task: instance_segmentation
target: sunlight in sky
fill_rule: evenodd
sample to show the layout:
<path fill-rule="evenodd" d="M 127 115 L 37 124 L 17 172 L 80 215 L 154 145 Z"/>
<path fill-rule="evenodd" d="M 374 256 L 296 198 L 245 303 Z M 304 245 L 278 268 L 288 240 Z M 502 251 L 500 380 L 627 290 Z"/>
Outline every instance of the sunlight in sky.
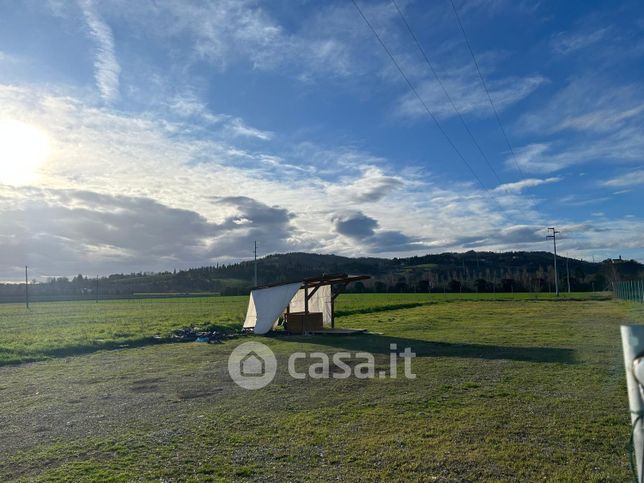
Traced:
<path fill-rule="evenodd" d="M 50 140 L 48 134 L 39 128 L 26 123 L 14 120 L 0 120 L 0 182 L 13 185 L 20 185 L 32 183 L 38 180 L 40 167 L 46 162 L 50 154 Z"/>
<path fill-rule="evenodd" d="M 557 2 L 494 0 L 399 0 L 331 0 L 320 2 L 232 0 L 135 2 L 50 0 L 39 2 L 0 2 L 0 279 L 22 281 L 26 263 L 46 274 L 69 275 L 181 269 L 254 259 L 254 240 L 262 254 L 299 252 L 391 258 L 447 252 L 553 250 L 545 228 L 557 226 L 560 253 L 583 259 L 644 258 L 644 3 L 640 0 Z"/>

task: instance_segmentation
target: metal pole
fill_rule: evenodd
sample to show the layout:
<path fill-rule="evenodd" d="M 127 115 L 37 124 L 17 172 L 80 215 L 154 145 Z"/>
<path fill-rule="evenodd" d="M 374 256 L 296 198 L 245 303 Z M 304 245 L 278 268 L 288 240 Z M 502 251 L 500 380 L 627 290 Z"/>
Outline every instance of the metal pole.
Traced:
<path fill-rule="evenodd" d="M 567 282 L 567 286 L 568 292 L 570 295 L 571 291 L 570 281 L 569 272 L 569 259 L 570 258 L 566 257 L 566 268 Z"/>
<path fill-rule="evenodd" d="M 258 285 L 257 266 L 257 241 L 255 241 L 254 244 L 254 286 L 257 287 Z"/>
<path fill-rule="evenodd" d="M 98 303 L 99 299 L 99 278 L 97 274 L 96 279 L 96 303 Z"/>
<path fill-rule="evenodd" d="M 554 261 L 555 279 L 555 283 L 556 295 L 559 296 L 558 274 L 557 265 L 556 241 L 556 232 L 553 227 L 553 235 L 554 257 Z"/>
<path fill-rule="evenodd" d="M 561 233 L 554 228 L 556 227 L 550 227 L 547 231 L 552 231 L 552 235 L 547 235 L 547 238 L 553 238 L 554 255 L 555 287 L 556 295 L 559 296 L 560 292 L 559 293 L 558 276 L 557 263 L 556 240 L 556 234 Z"/>
<path fill-rule="evenodd" d="M 643 425 L 642 417 L 644 414 L 644 403 L 641 396 L 639 388 L 639 384 L 633 372 L 634 362 L 644 351 L 644 326 L 640 325 L 621 326 L 624 361 L 626 374 L 628 396 L 633 436 L 633 446 L 635 455 L 637 471 L 637 479 L 638 483 L 642 483 L 642 467 L 643 455 L 642 451 L 643 447 L 642 443 L 644 435 L 642 431 Z"/>
<path fill-rule="evenodd" d="M 28 268 L 29 267 L 25 266 L 25 298 L 26 308 L 29 309 L 29 300 L 28 281 Z"/>

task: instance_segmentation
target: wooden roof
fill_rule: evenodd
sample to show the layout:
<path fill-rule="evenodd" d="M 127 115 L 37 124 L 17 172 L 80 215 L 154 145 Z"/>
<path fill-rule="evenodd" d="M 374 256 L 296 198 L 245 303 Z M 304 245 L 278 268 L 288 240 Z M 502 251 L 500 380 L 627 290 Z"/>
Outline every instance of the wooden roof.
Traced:
<path fill-rule="evenodd" d="M 371 278 L 369 275 L 351 275 L 344 273 L 337 273 L 333 274 L 326 274 L 316 277 L 307 278 L 301 281 L 301 288 L 311 288 L 320 287 L 326 285 L 330 285 L 341 284 L 346 285 L 355 281 L 364 280 Z M 285 282 L 270 284 L 253 288 L 253 290 L 258 289 L 280 286 L 299 282 L 297 281 L 293 281 L 291 282 Z"/>

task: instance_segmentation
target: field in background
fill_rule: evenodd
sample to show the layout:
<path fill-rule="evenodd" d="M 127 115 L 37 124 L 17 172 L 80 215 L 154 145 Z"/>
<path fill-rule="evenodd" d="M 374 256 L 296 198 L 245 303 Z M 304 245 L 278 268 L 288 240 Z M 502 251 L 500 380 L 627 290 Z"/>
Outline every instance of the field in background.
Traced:
<path fill-rule="evenodd" d="M 543 294 L 451 295 L 404 294 L 398 295 L 346 295 L 338 298 L 338 326 L 367 328 L 375 334 L 346 337 L 249 337 L 220 344 L 154 342 L 153 335 L 165 336 L 181 326 L 238 327 L 245 313 L 246 297 L 90 302 L 35 303 L 29 313 L 20 305 L 0 305 L 0 390 L 0 479 L 122 480 L 301 479 L 544 480 L 626 480 L 629 476 L 626 446 L 630 430 L 618 324 L 644 321 L 643 306 L 580 293 L 558 299 Z M 418 379 L 336 380 L 292 380 L 283 368 L 292 351 L 373 351 L 379 367 L 386 368 L 391 343 L 411 348 L 419 355 L 412 364 Z M 280 369 L 274 383 L 258 392 L 237 388 L 226 373 L 227 354 L 241 341 L 264 341 L 277 353 Z M 26 365 L 19 361 L 47 359 Z"/>
<path fill-rule="evenodd" d="M 29 311 L 23 304 L 0 304 L 0 365 L 36 361 L 51 358 L 92 352 L 103 349 L 118 348 L 123 345 L 138 346 L 157 343 L 155 336 L 166 338 L 175 330 L 184 327 L 217 328 L 225 332 L 241 328 L 248 300 L 248 296 L 230 297 L 214 297 L 167 299 L 150 299 L 93 301 L 43 302 L 31 304 Z M 438 303 L 471 300 L 543 300 L 555 298 L 550 294 L 520 294 L 346 294 L 339 297 L 336 312 L 339 317 L 365 313 L 384 312 Z M 608 294 L 579 293 L 562 295 L 561 299 L 587 300 L 608 298 Z"/>

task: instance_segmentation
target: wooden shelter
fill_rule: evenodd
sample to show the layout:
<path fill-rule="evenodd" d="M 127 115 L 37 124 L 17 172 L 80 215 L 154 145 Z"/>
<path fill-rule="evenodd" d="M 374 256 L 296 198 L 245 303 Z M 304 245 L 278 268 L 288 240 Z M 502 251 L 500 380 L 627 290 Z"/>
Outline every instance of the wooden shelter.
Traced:
<path fill-rule="evenodd" d="M 313 333 L 325 330 L 325 326 L 335 329 L 335 300 L 346 288 L 352 282 L 369 279 L 369 275 L 349 275 L 345 273 L 337 273 L 308 278 L 300 282 L 275 284 L 252 290 L 244 327 L 258 334 L 265 334 L 277 326 L 280 316 L 283 316 L 285 329 L 292 333 Z"/>
<path fill-rule="evenodd" d="M 302 311 L 295 312 L 291 312 L 291 303 L 287 306 L 285 314 L 285 328 L 290 332 L 303 332 L 321 330 L 323 329 L 324 319 L 322 312 L 313 312 L 309 310 L 309 302 L 322 287 L 330 287 L 330 325 L 333 330 L 335 327 L 335 299 L 344 291 L 348 284 L 361 280 L 369 279 L 370 277 L 366 275 L 351 276 L 347 274 L 340 273 L 305 279 L 302 284 L 304 304 Z"/>

